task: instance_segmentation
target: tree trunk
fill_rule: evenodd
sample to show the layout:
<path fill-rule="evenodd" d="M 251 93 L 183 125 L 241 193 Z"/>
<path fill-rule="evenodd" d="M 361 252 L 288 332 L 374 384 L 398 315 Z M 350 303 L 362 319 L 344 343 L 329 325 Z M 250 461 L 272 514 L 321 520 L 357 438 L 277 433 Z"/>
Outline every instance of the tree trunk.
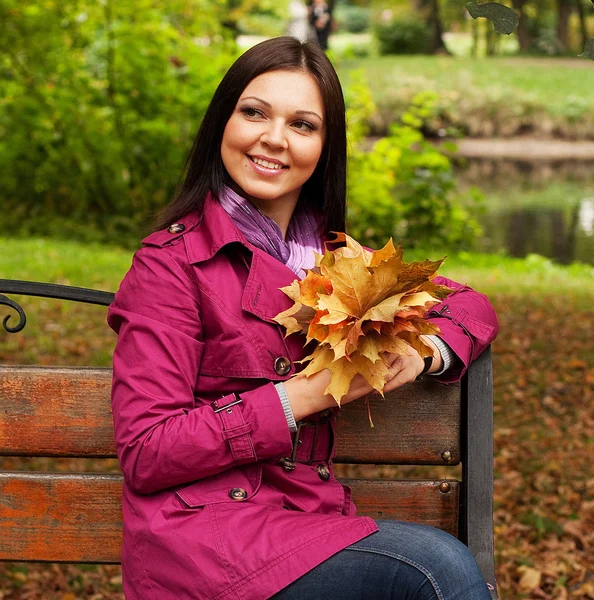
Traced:
<path fill-rule="evenodd" d="M 439 0 L 430 0 L 426 3 L 427 11 L 427 23 L 430 28 L 432 37 L 430 47 L 430 52 L 434 54 L 440 53 L 451 54 L 447 49 L 443 40 L 443 26 L 439 12 Z"/>
<path fill-rule="evenodd" d="M 569 20 L 571 12 L 571 0 L 557 0 L 557 37 L 564 51 L 569 49 Z"/>
<path fill-rule="evenodd" d="M 530 49 L 532 42 L 532 37 L 527 26 L 527 18 L 523 11 L 526 0 L 512 0 L 512 7 L 515 9 L 519 16 L 519 24 L 517 29 L 517 33 L 520 49 L 524 51 Z"/>
<path fill-rule="evenodd" d="M 491 23 L 488 23 L 487 27 L 486 36 L 486 56 L 492 56 L 496 55 L 497 51 L 498 40 L 498 35 Z"/>
<path fill-rule="evenodd" d="M 582 0 L 576 0 L 576 4 L 579 17 L 581 37 L 581 44 L 580 48 L 584 48 L 587 40 L 589 39 L 586 17 L 584 8 Z"/>
<path fill-rule="evenodd" d="M 471 55 L 474 59 L 478 56 L 479 36 L 479 23 L 477 19 L 472 19 L 472 40 Z"/>

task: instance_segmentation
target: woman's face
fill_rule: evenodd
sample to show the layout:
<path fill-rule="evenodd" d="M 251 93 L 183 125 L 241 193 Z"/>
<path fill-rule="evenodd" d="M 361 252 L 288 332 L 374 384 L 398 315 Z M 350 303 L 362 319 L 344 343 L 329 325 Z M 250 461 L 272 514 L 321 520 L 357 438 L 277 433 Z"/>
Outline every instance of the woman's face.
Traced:
<path fill-rule="evenodd" d="M 301 188 L 313 173 L 321 155 L 325 139 L 324 108 L 322 97 L 315 79 L 307 71 L 281 71 L 266 72 L 251 81 L 242 93 L 233 113 L 226 125 L 222 139 L 221 154 L 224 166 L 240 192 L 268 216 L 277 215 L 281 212 L 291 214 L 297 202 Z"/>

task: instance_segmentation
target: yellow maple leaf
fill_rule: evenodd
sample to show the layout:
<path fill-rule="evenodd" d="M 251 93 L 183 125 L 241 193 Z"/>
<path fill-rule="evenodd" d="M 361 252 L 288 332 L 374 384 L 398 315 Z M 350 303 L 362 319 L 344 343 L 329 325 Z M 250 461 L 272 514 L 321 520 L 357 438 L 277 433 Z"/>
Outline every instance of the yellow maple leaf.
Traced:
<path fill-rule="evenodd" d="M 419 336 L 439 333 L 439 328 L 425 319 L 428 311 L 452 290 L 431 282 L 444 260 L 405 263 L 401 246 L 395 247 L 391 239 L 378 251 L 369 250 L 344 233 L 338 233 L 331 244 L 340 243 L 344 245 L 333 250 L 326 249 L 324 255 L 316 254 L 316 268 L 308 270 L 305 278 L 280 289 L 295 302 L 294 306 L 278 315 L 275 320 L 286 327 L 288 335 L 304 332 L 307 344 L 314 340 L 318 343 L 312 354 L 301 362 L 308 363 L 301 373 L 306 377 L 328 368 L 331 373 L 331 380 L 326 392 L 334 397 L 338 404 L 349 389 L 353 377 L 360 373 L 373 388 L 382 393 L 389 370 L 387 361 L 390 354 L 409 354 L 413 348 L 423 357 L 431 354 L 432 350 Z"/>

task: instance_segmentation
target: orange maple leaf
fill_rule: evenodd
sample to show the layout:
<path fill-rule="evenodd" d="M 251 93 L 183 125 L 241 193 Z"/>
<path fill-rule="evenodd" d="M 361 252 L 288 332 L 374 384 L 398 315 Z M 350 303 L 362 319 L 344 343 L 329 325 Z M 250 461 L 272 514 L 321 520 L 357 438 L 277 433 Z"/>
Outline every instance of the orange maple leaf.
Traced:
<path fill-rule="evenodd" d="M 413 347 L 423 358 L 433 352 L 420 336 L 439 333 L 438 327 L 426 320 L 427 311 L 452 291 L 447 287 L 434 284 L 432 280 L 444 260 L 404 263 L 402 247 L 394 247 L 391 238 L 381 250 L 369 251 L 345 233 L 338 233 L 332 243 L 341 242 L 343 246 L 316 256 L 316 268 L 308 270 L 305 278 L 280 289 L 295 302 L 294 306 L 276 316 L 274 320 L 287 328 L 287 335 L 304 332 L 307 344 L 314 339 L 318 344 L 312 354 L 301 362 L 308 363 L 300 374 L 308 376 L 328 368 L 333 375 L 325 393 L 331 394 L 339 405 L 342 397 L 346 394 L 355 375 L 360 374 L 382 395 L 388 372 L 387 360 L 389 353 L 408 354 Z"/>

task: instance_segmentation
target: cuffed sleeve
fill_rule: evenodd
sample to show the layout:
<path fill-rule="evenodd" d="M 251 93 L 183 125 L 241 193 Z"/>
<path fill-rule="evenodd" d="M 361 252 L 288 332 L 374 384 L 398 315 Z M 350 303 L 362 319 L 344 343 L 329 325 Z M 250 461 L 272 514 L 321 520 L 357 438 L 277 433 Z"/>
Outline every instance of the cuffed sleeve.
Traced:
<path fill-rule="evenodd" d="M 427 338 L 431 340 L 435 344 L 439 351 L 442 359 L 442 367 L 440 370 L 430 374 L 431 376 L 435 376 L 440 375 L 446 372 L 453 364 L 456 359 L 456 355 L 451 349 L 439 336 L 433 335 L 428 335 Z"/>
<path fill-rule="evenodd" d="M 444 383 L 451 383 L 461 379 L 471 362 L 476 359 L 495 338 L 498 331 L 498 324 L 496 312 L 486 296 L 465 285 L 460 284 L 452 280 L 438 276 L 433 279 L 434 283 L 451 287 L 454 291 L 439 304 L 433 307 L 429 313 L 429 320 L 437 325 L 440 329 L 439 337 L 449 346 L 457 358 L 453 366 L 435 378 Z"/>
<path fill-rule="evenodd" d="M 196 386 L 204 347 L 198 293 L 188 267 L 160 248 L 145 247 L 137 253 L 108 313 L 108 323 L 118 335 L 113 361 L 112 405 L 117 453 L 127 484 L 138 493 L 149 493 L 206 477 L 238 465 L 289 453 L 292 443 L 284 412 L 273 384 L 267 384 L 239 394 L 241 402 L 227 406 L 236 395 L 225 395 L 215 403 L 199 401 L 200 391 Z"/>
<path fill-rule="evenodd" d="M 291 406 L 286 388 L 283 382 L 275 383 L 275 387 L 279 397 L 287 422 L 290 432 L 297 432 L 297 425 L 295 420 L 293 411 Z"/>

